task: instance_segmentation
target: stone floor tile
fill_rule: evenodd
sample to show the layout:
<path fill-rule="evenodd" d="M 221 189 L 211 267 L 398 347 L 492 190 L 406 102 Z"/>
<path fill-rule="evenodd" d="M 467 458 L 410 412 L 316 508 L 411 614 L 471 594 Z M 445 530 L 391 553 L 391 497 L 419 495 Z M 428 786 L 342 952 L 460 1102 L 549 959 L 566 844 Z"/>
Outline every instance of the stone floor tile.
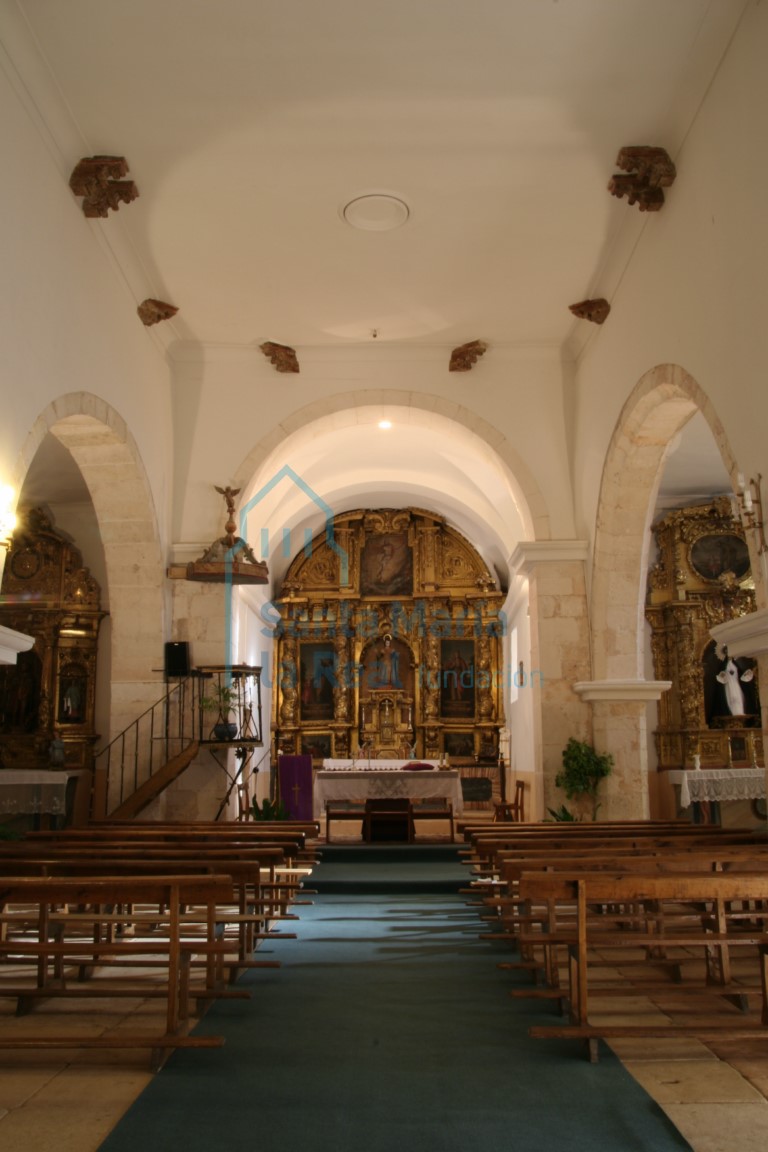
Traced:
<path fill-rule="evenodd" d="M 765 1102 L 758 1091 L 734 1069 L 719 1061 L 671 1061 L 659 1060 L 640 1062 L 628 1061 L 626 1066 L 637 1081 L 660 1103 L 702 1103 Z"/>
<path fill-rule="evenodd" d="M 683 1136 L 690 1142 L 694 1152 L 764 1152 L 768 1144 L 768 1101 L 755 1103 L 721 1104 L 664 1104 L 664 1110 Z"/>

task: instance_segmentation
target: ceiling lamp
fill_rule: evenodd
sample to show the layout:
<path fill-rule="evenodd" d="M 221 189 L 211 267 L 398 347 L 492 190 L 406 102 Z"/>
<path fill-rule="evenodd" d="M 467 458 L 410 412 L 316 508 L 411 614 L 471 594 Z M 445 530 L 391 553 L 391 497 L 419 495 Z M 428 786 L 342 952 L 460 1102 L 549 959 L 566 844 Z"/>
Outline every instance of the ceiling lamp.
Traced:
<path fill-rule="evenodd" d="M 401 198 L 385 193 L 373 193 L 359 196 L 348 202 L 341 210 L 342 218 L 352 227 L 367 231 L 387 231 L 396 229 L 406 223 L 409 218 L 410 210 L 408 206 Z"/>

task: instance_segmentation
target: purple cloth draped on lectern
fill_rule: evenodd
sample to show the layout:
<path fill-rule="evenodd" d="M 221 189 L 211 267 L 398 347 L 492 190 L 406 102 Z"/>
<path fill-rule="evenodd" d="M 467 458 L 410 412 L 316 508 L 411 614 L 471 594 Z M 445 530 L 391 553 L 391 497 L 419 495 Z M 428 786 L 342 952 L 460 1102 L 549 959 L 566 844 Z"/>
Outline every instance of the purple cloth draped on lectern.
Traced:
<path fill-rule="evenodd" d="M 290 817 L 296 820 L 313 820 L 313 780 L 312 757 L 308 755 L 280 755 L 279 760 L 279 774 L 280 798 Z"/>

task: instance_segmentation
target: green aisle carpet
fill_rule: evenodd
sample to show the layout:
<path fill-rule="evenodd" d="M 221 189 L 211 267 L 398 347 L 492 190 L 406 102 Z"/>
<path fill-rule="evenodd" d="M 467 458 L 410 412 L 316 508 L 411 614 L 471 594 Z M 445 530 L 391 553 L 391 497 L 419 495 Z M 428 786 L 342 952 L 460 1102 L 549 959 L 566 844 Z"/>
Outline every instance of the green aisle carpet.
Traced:
<path fill-rule="evenodd" d="M 474 1152 L 679 1152 L 690 1147 L 607 1049 L 598 1065 L 590 1065 L 574 1042 L 533 1041 L 525 1034 L 529 1024 L 551 1019 L 552 1008 L 532 1001 L 512 1001 L 506 993 L 513 978 L 496 965 L 507 954 L 478 939 L 479 917 L 455 891 L 468 878 L 451 851 L 424 856 L 419 850 L 395 849 L 390 863 L 343 848 L 326 854 L 311 883 L 319 890 L 312 907 L 300 907 L 299 939 L 271 942 L 262 954 L 280 958 L 282 968 L 252 972 L 240 982 L 252 991 L 252 1000 L 216 1003 L 204 1019 L 199 1030 L 227 1035 L 223 1050 L 176 1052 L 101 1147 L 103 1152 L 210 1152 L 221 1147 L 229 1152 Z"/>

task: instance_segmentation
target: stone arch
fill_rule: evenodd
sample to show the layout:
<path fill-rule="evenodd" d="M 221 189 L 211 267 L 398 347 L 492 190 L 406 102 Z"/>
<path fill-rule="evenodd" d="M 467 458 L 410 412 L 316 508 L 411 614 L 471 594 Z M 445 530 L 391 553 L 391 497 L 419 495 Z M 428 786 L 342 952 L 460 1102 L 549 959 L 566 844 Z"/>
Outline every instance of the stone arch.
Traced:
<path fill-rule="evenodd" d="M 157 683 L 165 626 L 164 568 L 153 499 L 138 447 L 121 416 L 105 401 L 87 392 L 73 392 L 58 397 L 39 415 L 20 453 L 16 474 L 23 478 L 47 433 L 52 434 L 69 451 L 83 477 L 93 503 L 105 556 L 110 633 L 109 675 L 103 682 L 102 691 L 109 690 L 109 737 L 119 732 L 158 697 Z"/>
<path fill-rule="evenodd" d="M 362 394 L 358 391 L 340 393 L 323 398 L 298 409 L 262 438 L 240 464 L 234 476 L 234 486 L 244 488 L 249 484 L 267 459 L 289 436 L 313 422 L 337 413 L 377 404 L 408 408 L 427 413 L 436 413 L 456 422 L 482 439 L 508 468 L 515 481 L 520 511 L 525 527 L 525 539 L 548 540 L 551 534 L 549 511 L 540 488 L 528 466 L 503 434 L 468 408 L 438 395 L 393 389 L 381 389 Z"/>
<path fill-rule="evenodd" d="M 735 476 L 734 459 L 722 425 L 708 397 L 694 379 L 680 365 L 663 364 L 655 367 L 642 377 L 624 404 L 606 456 L 601 482 L 595 537 L 591 590 L 594 673 L 595 680 L 636 679 L 643 678 L 645 577 L 650 539 L 650 521 L 666 455 L 673 439 L 698 409 L 708 423 L 728 473 Z"/>

